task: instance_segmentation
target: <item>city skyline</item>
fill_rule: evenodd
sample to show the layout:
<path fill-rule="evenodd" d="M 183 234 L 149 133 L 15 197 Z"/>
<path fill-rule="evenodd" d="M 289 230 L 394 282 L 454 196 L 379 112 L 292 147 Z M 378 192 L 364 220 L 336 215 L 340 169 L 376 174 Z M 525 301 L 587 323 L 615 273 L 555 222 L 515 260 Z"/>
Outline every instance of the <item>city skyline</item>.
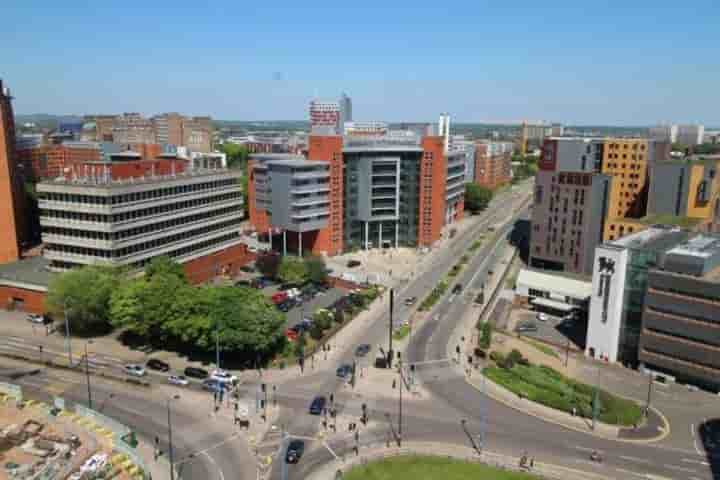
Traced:
<path fill-rule="evenodd" d="M 662 122 L 720 124 L 708 96 L 720 78 L 720 70 L 708 62 L 718 34 L 712 28 L 719 6 L 704 1 L 690 12 L 682 6 L 659 6 L 643 1 L 586 15 L 584 7 L 567 3 L 543 8 L 526 3 L 509 8 L 460 2 L 434 7 L 411 4 L 353 7 L 321 4 L 309 9 L 283 3 L 243 11 L 224 3 L 208 9 L 158 3 L 151 6 L 104 6 L 97 9 L 49 4 L 40 9 L 21 5 L 1 7 L 6 27 L 0 35 L 0 44 L 7 45 L 0 75 L 15 93 L 15 112 L 65 114 L 135 111 L 146 113 L 180 110 L 192 115 L 210 115 L 217 119 L 257 121 L 306 119 L 310 98 L 336 98 L 344 90 L 357 102 L 356 119 L 434 120 L 438 112 L 449 111 L 457 122 L 504 123 L 540 119 L 580 125 L 653 125 Z M 679 34 L 692 28 L 693 35 Z"/>

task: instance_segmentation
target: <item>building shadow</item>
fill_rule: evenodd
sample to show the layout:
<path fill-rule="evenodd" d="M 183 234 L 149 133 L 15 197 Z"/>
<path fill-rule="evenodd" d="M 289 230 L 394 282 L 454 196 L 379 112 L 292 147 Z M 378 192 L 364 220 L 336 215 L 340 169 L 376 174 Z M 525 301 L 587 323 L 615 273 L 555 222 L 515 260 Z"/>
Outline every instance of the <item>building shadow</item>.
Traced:
<path fill-rule="evenodd" d="M 508 240 L 510 244 L 518 249 L 521 260 L 526 264 L 528 263 L 530 246 L 530 238 L 531 224 L 529 219 L 519 219 L 514 224 L 508 235 Z"/>
<path fill-rule="evenodd" d="M 696 433 L 700 442 L 700 447 L 705 454 L 707 462 L 712 473 L 712 479 L 720 479 L 720 418 L 708 420 L 698 425 Z"/>

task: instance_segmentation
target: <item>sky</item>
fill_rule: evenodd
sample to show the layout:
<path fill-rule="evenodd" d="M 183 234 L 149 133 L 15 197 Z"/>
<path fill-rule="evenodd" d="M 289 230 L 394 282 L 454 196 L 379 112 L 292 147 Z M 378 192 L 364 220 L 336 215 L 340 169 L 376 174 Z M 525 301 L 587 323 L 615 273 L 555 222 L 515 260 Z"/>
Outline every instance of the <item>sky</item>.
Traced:
<path fill-rule="evenodd" d="M 345 91 L 352 99 L 355 120 L 430 121 L 446 111 L 458 122 L 514 122 L 522 120 L 543 120 L 578 125 L 649 125 L 666 122 L 720 124 L 720 1 L 697 0 L 689 4 L 675 0 L 569 1 L 400 0 L 326 1 L 198 1 L 130 0 L 103 2 L 24 0 L 4 0 L 0 6 L 0 78 L 13 90 L 15 113 L 89 114 L 134 111 L 149 114 L 172 111 L 236 120 L 304 120 L 312 97 L 335 98 Z"/>

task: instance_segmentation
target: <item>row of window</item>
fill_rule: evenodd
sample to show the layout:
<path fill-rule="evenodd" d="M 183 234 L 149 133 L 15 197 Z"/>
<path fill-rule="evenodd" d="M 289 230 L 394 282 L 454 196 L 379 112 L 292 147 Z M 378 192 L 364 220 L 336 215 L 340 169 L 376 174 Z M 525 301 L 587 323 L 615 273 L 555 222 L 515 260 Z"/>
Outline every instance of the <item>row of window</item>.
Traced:
<path fill-rule="evenodd" d="M 38 196 L 40 200 L 44 200 L 71 203 L 79 203 L 95 205 L 119 205 L 132 202 L 156 199 L 185 194 L 225 188 L 238 185 L 237 179 L 233 178 L 167 188 L 160 188 L 153 190 L 119 195 L 105 196 L 85 195 L 51 192 L 39 192 Z"/>
<path fill-rule="evenodd" d="M 640 143 L 640 144 L 636 143 L 632 143 L 632 150 L 638 150 L 638 147 L 643 152 L 646 148 L 645 144 Z M 620 144 L 614 143 L 612 143 L 608 145 L 608 146 L 610 150 L 619 150 L 620 148 Z M 621 147 L 625 150 L 631 149 L 628 143 L 624 143 Z"/>

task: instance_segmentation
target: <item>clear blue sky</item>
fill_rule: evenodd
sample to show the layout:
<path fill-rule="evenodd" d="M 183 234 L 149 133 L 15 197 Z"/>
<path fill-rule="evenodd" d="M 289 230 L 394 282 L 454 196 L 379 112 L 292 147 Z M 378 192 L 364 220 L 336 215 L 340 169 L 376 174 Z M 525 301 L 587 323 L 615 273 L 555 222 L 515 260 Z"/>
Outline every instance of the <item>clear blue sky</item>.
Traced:
<path fill-rule="evenodd" d="M 434 120 L 441 111 L 449 111 L 456 121 L 508 121 L 526 118 L 585 124 L 643 125 L 664 121 L 720 123 L 720 1 L 635 0 L 590 2 L 580 0 L 450 1 L 285 1 L 79 1 L 5 0 L 0 3 L 0 76 L 14 91 L 17 113 L 93 113 L 178 111 L 227 119 L 258 120 L 307 118 L 307 103 L 312 96 L 335 97 L 345 90 L 353 99 L 355 119 Z"/>

